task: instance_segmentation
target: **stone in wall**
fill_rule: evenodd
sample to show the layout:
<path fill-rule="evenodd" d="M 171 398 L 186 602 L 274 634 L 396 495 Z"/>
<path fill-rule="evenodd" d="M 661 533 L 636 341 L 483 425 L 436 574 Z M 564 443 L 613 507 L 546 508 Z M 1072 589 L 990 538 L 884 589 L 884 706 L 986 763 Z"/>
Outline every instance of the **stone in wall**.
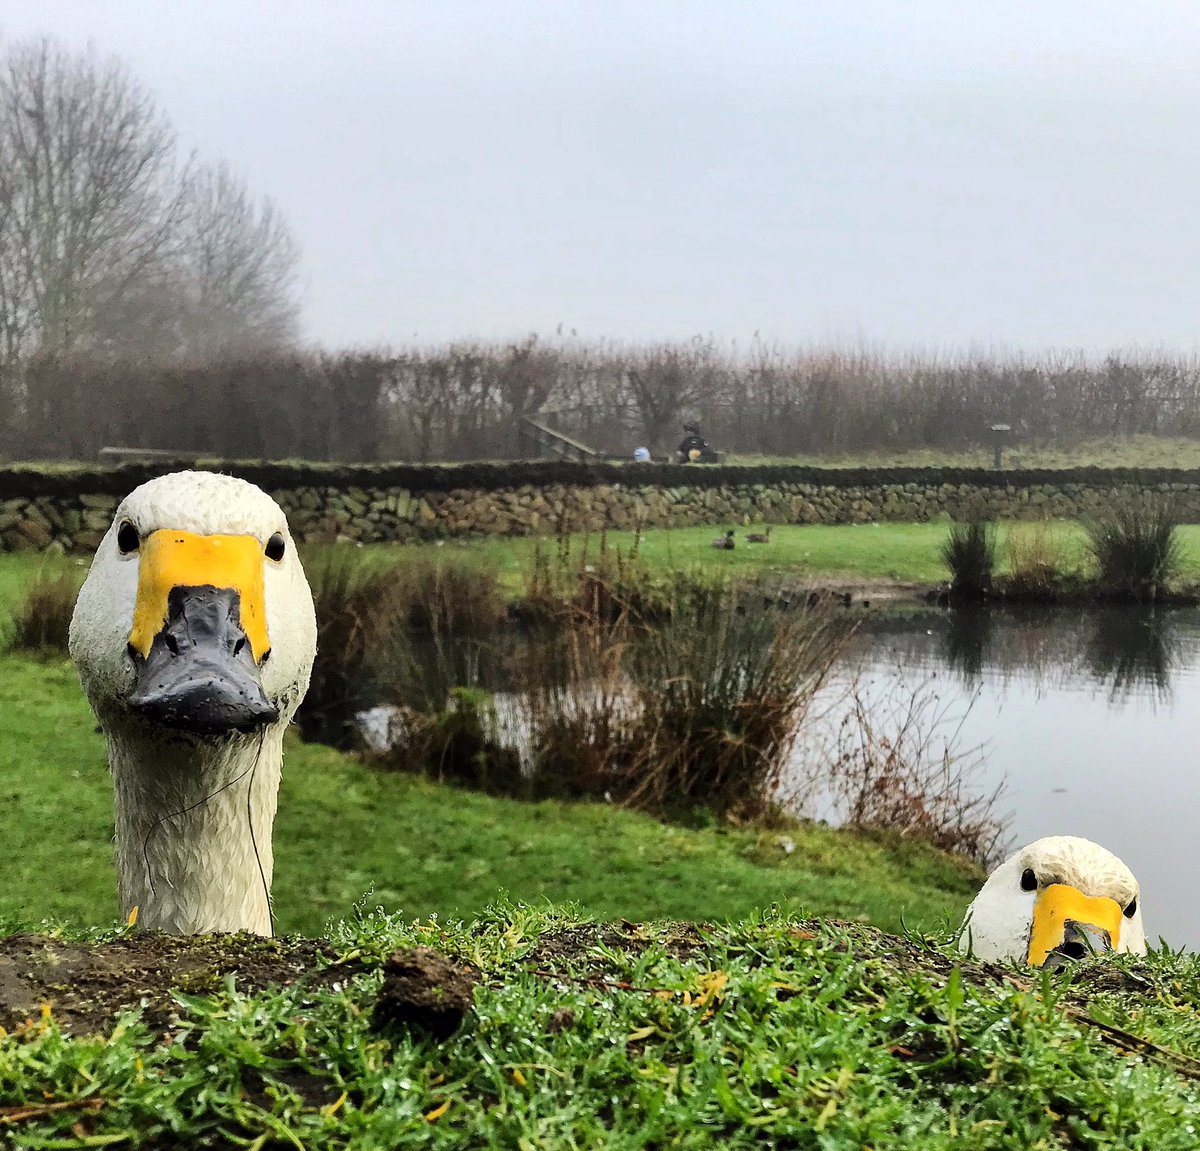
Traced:
<path fill-rule="evenodd" d="M 486 534 L 519 535 L 555 533 L 564 524 L 572 531 L 732 523 L 863 523 L 875 521 L 943 521 L 979 513 L 992 518 L 1073 517 L 1096 514 L 1125 492 L 1124 485 L 1107 480 L 1089 484 L 1076 479 L 998 485 L 932 475 L 925 483 L 908 478 L 895 482 L 837 484 L 790 478 L 769 482 L 635 484 L 601 482 L 592 487 L 555 482 L 539 486 L 529 483 L 491 490 L 465 487 L 434 490 L 352 484 L 343 488 L 327 483 L 272 489 L 288 516 L 296 538 L 305 543 L 403 541 Z M 92 551 L 110 525 L 119 496 L 87 492 L 59 496 L 14 497 L 0 501 L 0 548 L 11 550 L 62 548 L 85 553 Z M 1165 480 L 1148 486 L 1173 496 L 1191 521 L 1200 521 L 1200 481 Z"/>

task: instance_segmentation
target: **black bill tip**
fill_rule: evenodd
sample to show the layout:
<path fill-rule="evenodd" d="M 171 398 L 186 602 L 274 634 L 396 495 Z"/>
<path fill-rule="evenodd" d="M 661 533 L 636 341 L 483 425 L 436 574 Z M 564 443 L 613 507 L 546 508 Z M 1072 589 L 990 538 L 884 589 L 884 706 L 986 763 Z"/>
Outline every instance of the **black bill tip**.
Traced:
<path fill-rule="evenodd" d="M 1109 931 L 1094 925 L 1067 920 L 1064 926 L 1064 934 L 1062 942 L 1050 951 L 1043 965 L 1046 969 L 1055 970 L 1077 961 L 1112 952 L 1113 948 Z"/>
<path fill-rule="evenodd" d="M 146 659 L 134 652 L 137 682 L 129 704 L 150 721 L 181 731 L 208 737 L 251 732 L 278 720 L 280 711 L 266 697 L 250 645 L 240 623 L 240 605 L 237 591 L 206 586 L 173 588 L 168 598 L 168 622 L 156 636 Z"/>

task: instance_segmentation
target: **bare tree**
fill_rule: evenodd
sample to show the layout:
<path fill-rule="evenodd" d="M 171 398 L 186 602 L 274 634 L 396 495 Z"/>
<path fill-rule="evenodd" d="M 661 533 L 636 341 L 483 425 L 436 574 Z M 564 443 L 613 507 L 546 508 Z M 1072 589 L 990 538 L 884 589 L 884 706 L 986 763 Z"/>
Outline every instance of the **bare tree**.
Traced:
<path fill-rule="evenodd" d="M 677 429 L 684 414 L 694 407 L 708 406 L 716 397 L 715 379 L 721 368 L 712 345 L 695 342 L 686 346 L 663 345 L 644 350 L 626 371 L 627 387 L 639 416 L 647 444 L 658 449 L 665 446 L 672 432 Z"/>
<path fill-rule="evenodd" d="M 184 344 L 191 353 L 258 350 L 290 343 L 296 335 L 298 310 L 295 285 L 300 249 L 285 219 L 270 198 L 253 198 L 242 181 L 223 163 L 197 168 L 184 179 L 184 212 L 179 250 L 187 312 L 183 334 Z"/>
<path fill-rule="evenodd" d="M 9 46 L 0 61 L 0 338 L 9 364 L 33 354 L 60 355 L 95 349 L 114 337 L 113 319 L 127 316 L 131 289 L 147 295 L 170 282 L 170 250 L 181 207 L 176 169 L 174 132 L 150 96 L 116 60 L 99 60 L 92 52 L 70 53 L 46 38 Z"/>
<path fill-rule="evenodd" d="M 508 427 L 508 440 L 512 450 L 519 455 L 521 450 L 520 427 L 522 419 L 541 410 L 556 386 L 559 357 L 554 350 L 539 347 L 536 336 L 532 336 L 522 343 L 509 345 L 502 356 L 496 358 L 494 366 L 497 378 L 497 388 L 504 411 L 504 420 Z"/>

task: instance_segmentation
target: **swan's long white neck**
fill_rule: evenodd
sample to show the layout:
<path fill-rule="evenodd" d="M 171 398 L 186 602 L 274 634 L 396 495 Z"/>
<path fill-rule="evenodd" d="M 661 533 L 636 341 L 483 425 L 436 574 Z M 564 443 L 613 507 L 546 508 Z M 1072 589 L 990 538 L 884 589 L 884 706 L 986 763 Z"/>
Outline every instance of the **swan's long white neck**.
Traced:
<path fill-rule="evenodd" d="M 271 934 L 272 829 L 281 774 L 283 733 L 307 689 L 316 648 L 317 630 L 312 595 L 278 503 L 244 480 L 214 473 L 180 472 L 151 479 L 124 499 L 99 547 L 74 608 L 69 646 L 90 704 L 106 734 L 115 794 L 116 848 L 120 901 L 126 917 L 137 906 L 140 926 L 177 934 L 240 930 Z"/>
<path fill-rule="evenodd" d="M 273 871 L 272 832 L 282 765 L 282 723 L 252 735 L 234 735 L 212 743 L 174 738 L 166 741 L 161 733 L 116 726 L 108 727 L 108 749 L 115 790 L 116 859 L 122 916 L 139 907 L 138 926 L 177 934 L 245 930 L 264 935 L 272 934 L 269 894 Z"/>

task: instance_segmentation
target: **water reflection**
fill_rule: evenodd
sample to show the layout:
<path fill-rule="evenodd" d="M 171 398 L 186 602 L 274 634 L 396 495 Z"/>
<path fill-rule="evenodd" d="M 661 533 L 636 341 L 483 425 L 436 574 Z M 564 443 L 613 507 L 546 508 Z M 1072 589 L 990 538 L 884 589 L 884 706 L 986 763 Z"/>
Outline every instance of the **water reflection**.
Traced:
<path fill-rule="evenodd" d="M 1107 612 L 1095 620 L 1086 652 L 1087 663 L 1092 675 L 1106 682 L 1112 698 L 1126 697 L 1140 690 L 1150 690 L 1160 701 L 1169 701 L 1172 671 L 1181 661 L 1182 636 L 1180 624 L 1169 612 L 1151 607 L 1130 609 L 1122 612 Z"/>
<path fill-rule="evenodd" d="M 935 678 L 947 707 L 965 717 L 962 728 L 963 743 L 987 747 L 986 784 L 1006 783 L 1014 841 L 1028 842 L 1047 834 L 1078 834 L 1099 842 L 1126 860 L 1141 880 L 1150 937 L 1200 949 L 1200 908 L 1194 900 L 1194 812 L 1200 805 L 1200 773 L 1194 769 L 1200 724 L 1200 611 L 1195 609 L 1115 608 L 1090 609 L 911 612 L 877 616 L 864 624 L 843 674 L 914 682 L 921 674 Z"/>
<path fill-rule="evenodd" d="M 1200 772 L 1193 770 L 1200 728 L 1200 609 L 1113 608 L 1098 609 L 910 610 L 874 614 L 865 619 L 829 683 L 834 691 L 858 680 L 897 681 L 908 688 L 929 680 L 948 716 L 963 716 L 958 746 L 986 748 L 986 762 L 976 783 L 982 792 L 1006 783 L 1013 839 L 1023 843 L 1049 834 L 1078 834 L 1097 841 L 1124 858 L 1142 881 L 1148 928 L 1176 945 L 1200 946 L 1200 907 L 1193 898 L 1194 850 L 1193 812 L 1200 808 Z M 533 678 L 553 680 L 578 653 L 530 637 L 519 628 L 505 628 L 486 641 L 415 644 L 404 667 L 358 706 L 400 698 L 416 706 L 437 707 L 452 686 L 478 686 L 495 693 L 520 693 Z"/>
<path fill-rule="evenodd" d="M 1189 658 L 1200 646 L 1200 613 L 1195 609 L 1167 609 L 1151 606 L 1054 609 L 1038 608 L 991 608 L 973 606 L 939 611 L 877 616 L 865 623 L 858 647 L 863 652 L 886 646 L 903 666 L 915 660 L 922 666 L 953 670 L 965 686 L 974 687 L 983 678 L 1045 686 L 1090 683 L 1104 690 L 1114 703 L 1139 695 L 1165 703 L 1170 701 L 1173 675 L 1190 666 Z"/>
<path fill-rule="evenodd" d="M 995 636 L 995 621 L 992 612 L 979 608 L 951 609 L 947 614 L 947 625 L 943 639 L 943 657 L 948 666 L 958 672 L 966 683 L 973 684 L 977 681 L 987 660 Z"/>

